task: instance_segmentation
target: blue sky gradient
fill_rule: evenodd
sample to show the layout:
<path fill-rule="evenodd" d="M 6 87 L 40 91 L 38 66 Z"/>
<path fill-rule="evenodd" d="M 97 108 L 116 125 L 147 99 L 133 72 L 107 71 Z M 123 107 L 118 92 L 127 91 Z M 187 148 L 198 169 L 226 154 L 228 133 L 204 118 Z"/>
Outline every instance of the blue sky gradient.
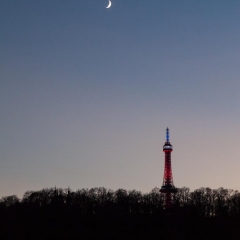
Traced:
<path fill-rule="evenodd" d="M 161 187 L 163 174 L 164 156 L 162 149 L 165 139 L 165 128 L 170 127 L 170 138 L 173 148 L 172 159 L 174 182 L 177 187 L 187 186 L 191 188 L 208 187 L 214 188 L 223 187 L 240 190 L 240 107 L 240 2 L 236 0 L 227 1 L 185 0 L 179 1 L 147 0 L 112 0 L 112 7 L 107 10 L 108 0 L 77 1 L 55 0 L 0 0 L 0 154 L 0 196 L 15 194 L 21 195 L 28 190 L 36 190 L 48 187 L 70 187 L 74 190 L 85 187 L 98 187 L 136 189 L 147 192 L 156 187 Z"/>

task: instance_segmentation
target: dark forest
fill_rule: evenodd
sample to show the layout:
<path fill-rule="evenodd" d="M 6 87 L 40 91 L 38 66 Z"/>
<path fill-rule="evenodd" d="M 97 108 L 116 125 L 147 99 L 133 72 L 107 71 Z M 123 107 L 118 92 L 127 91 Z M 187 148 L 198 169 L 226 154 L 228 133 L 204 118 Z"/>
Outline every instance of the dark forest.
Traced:
<path fill-rule="evenodd" d="M 33 240 L 58 239 L 240 239 L 240 192 L 222 188 L 217 189 L 201 188 L 191 192 L 189 188 L 179 188 L 172 201 L 172 209 L 164 209 L 164 195 L 160 193 L 158 188 L 154 188 L 151 192 L 144 194 L 139 191 L 134 190 L 128 191 L 123 189 L 119 189 L 115 191 L 100 187 L 102 188 L 81 189 L 74 192 L 69 189 L 54 188 L 44 189 L 40 191 L 27 191 L 20 200 L 16 195 L 2 197 L 0 201 L 0 239 L 29 239 Z"/>

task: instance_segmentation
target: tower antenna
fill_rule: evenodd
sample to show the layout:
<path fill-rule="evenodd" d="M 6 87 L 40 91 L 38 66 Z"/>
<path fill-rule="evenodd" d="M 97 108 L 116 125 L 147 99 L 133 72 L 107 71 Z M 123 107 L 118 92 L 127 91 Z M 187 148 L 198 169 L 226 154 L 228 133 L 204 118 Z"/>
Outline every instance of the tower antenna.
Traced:
<path fill-rule="evenodd" d="M 170 137 L 169 132 L 169 128 L 167 128 L 166 131 L 166 142 L 169 142 Z"/>

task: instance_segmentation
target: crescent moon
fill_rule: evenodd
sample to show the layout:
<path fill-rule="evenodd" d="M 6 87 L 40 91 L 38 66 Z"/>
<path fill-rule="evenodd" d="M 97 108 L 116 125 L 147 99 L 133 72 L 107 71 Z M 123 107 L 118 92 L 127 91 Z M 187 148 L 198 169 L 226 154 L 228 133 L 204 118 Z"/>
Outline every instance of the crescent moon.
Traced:
<path fill-rule="evenodd" d="M 112 4 L 110 0 L 109 1 L 109 3 L 107 7 L 105 8 L 110 8 Z"/>

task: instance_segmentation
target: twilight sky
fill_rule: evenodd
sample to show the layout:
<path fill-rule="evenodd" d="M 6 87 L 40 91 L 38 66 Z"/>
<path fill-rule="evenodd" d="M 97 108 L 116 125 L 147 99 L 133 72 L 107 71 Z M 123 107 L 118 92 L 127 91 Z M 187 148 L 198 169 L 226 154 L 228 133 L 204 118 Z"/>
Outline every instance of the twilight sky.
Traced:
<path fill-rule="evenodd" d="M 165 128 L 170 127 L 170 140 L 173 146 L 172 163 L 174 183 L 176 187 L 188 186 L 192 190 L 200 187 L 240 189 L 240 0 L 170 0 L 112 0 L 112 8 L 106 9 L 109 0 L 0 0 L 0 196 L 16 194 L 21 198 L 25 191 L 57 186 L 65 188 L 69 186 L 73 189 L 97 187 L 133 189 L 148 192 L 155 187 L 161 187 L 164 167 L 164 154 L 161 149 L 165 141 Z"/>

